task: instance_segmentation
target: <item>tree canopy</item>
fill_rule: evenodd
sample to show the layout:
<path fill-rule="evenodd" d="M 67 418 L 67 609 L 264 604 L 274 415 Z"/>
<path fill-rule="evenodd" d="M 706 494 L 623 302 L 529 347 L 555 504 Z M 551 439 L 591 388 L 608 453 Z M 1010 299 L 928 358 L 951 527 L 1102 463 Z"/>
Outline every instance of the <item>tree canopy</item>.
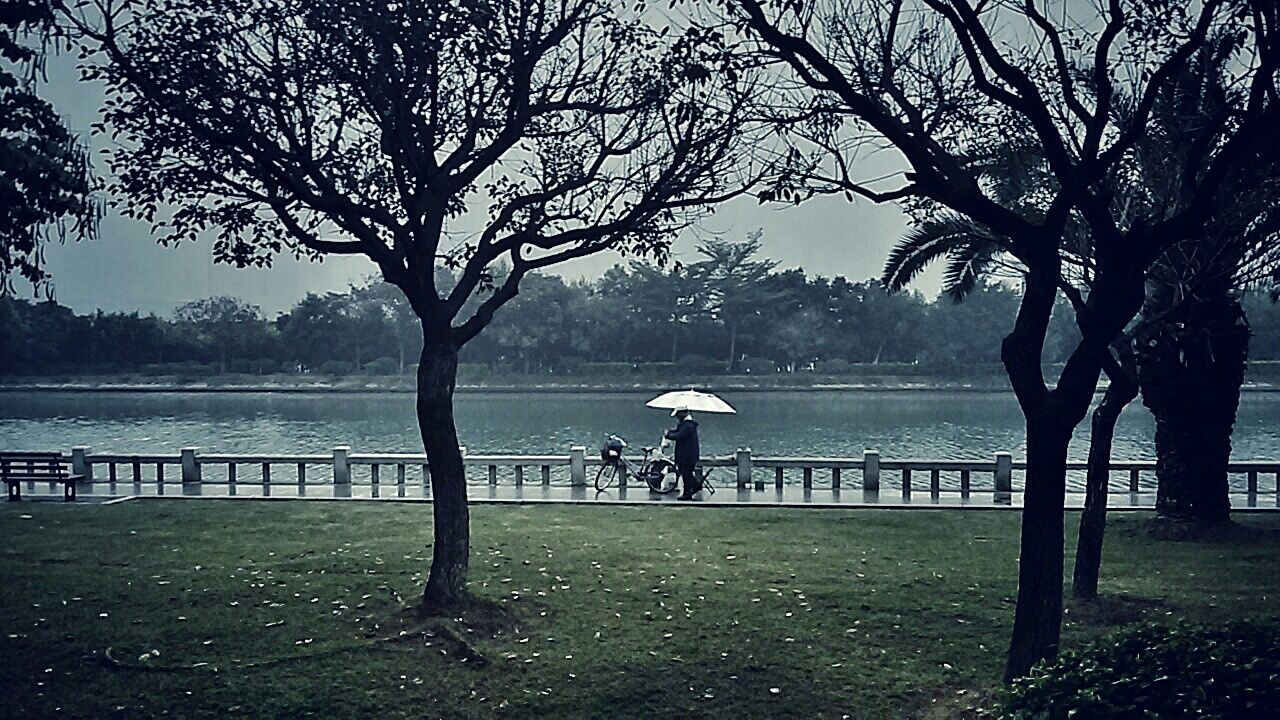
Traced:
<path fill-rule="evenodd" d="M 921 220 L 944 216 L 969 221 L 1025 268 L 1022 298 L 1013 328 L 1002 343 L 1002 359 L 1027 425 L 1028 454 L 1018 601 L 1005 679 L 1024 676 L 1037 661 L 1056 652 L 1060 637 L 1066 451 L 1072 433 L 1088 411 L 1112 342 L 1140 310 L 1148 267 L 1170 247 L 1199 231 L 1224 205 L 1223 189 L 1244 173 L 1279 125 L 1280 14 L 1273 1 L 1209 0 L 1203 3 L 1110 1 L 1102 8 L 1061 4 L 972 2 L 968 0 L 836 0 L 802 3 L 725 0 L 724 22 L 746 40 L 740 52 L 780 69 L 782 78 L 763 102 L 784 142 L 783 166 L 764 197 L 798 202 L 819 193 L 842 193 L 878 202 L 903 201 Z M 1222 108 L 1191 128 L 1164 203 L 1135 208 L 1110 180 L 1138 171 L 1132 153 L 1153 134 L 1152 116 L 1165 88 L 1218 32 L 1232 36 L 1230 94 Z M 1054 383 L 1046 378 L 1043 360 L 1049 324 L 1059 291 L 1071 298 L 1082 334 Z M 863 178 L 856 173 L 861 156 L 891 148 L 906 166 L 887 177 Z M 1073 265 L 1062 251 L 1076 224 L 1084 228 L 1081 263 Z M 987 157 L 1031 161 L 1016 171 Z M 1002 151 L 1029 141 L 1029 154 Z M 1088 278 L 1088 294 L 1079 292 L 1078 278 Z"/>
<path fill-rule="evenodd" d="M 53 3 L 43 0 L 5 0 L 0 3 L 0 292 L 13 292 L 15 275 L 28 281 L 37 292 L 49 292 L 48 275 L 43 266 L 43 244 L 51 238 L 92 236 L 97 229 L 98 209 L 93 200 L 88 156 L 82 144 L 69 130 L 50 103 L 36 95 L 35 86 L 54 25 Z"/>

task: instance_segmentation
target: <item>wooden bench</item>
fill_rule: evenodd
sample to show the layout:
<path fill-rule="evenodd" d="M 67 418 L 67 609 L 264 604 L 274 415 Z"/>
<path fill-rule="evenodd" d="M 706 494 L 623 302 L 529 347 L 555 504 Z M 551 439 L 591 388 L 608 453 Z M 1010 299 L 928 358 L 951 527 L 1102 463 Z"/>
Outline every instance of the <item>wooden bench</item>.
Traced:
<path fill-rule="evenodd" d="M 78 482 L 85 478 L 81 475 L 73 475 L 69 472 L 68 461 L 61 453 L 40 453 L 4 452 L 0 455 L 0 480 L 7 485 L 8 501 L 21 500 L 21 484 L 39 482 L 60 483 L 64 486 L 64 501 L 73 501 L 77 498 L 76 487 Z"/>

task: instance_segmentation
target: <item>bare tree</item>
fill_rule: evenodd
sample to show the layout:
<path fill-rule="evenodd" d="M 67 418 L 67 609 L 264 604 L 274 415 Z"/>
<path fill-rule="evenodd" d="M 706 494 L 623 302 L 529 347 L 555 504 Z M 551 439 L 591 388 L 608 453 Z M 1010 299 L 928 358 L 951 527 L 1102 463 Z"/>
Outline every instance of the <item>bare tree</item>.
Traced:
<path fill-rule="evenodd" d="M 240 266 L 267 265 L 281 252 L 314 259 L 329 254 L 365 255 L 376 264 L 385 280 L 402 290 L 422 326 L 423 344 L 417 378 L 417 414 L 433 486 L 434 558 L 422 597 L 424 613 L 454 606 L 465 596 L 470 520 L 452 403 L 460 348 L 478 335 L 533 271 L 611 248 L 662 257 L 671 238 L 703 208 L 743 190 L 736 141 L 744 95 L 739 80 L 695 35 L 653 30 L 625 8 L 608 0 L 410 0 L 396 3 L 218 0 L 208 2 L 99 0 L 67 15 L 96 59 L 85 75 L 107 85 L 104 125 L 120 140 L 109 157 L 124 214 L 151 221 L 167 245 L 212 235 L 215 260 Z M 435 270 L 442 265 L 455 270 L 453 287 L 438 287 Z"/>
<path fill-rule="evenodd" d="M 1170 247 L 1203 227 L 1219 209 L 1221 184 L 1249 163 L 1256 142 L 1276 132 L 1276 69 L 1280 54 L 1277 8 L 1270 2 L 1136 3 L 1113 0 L 1076 18 L 1069 4 L 951 0 L 835 0 L 823 3 L 765 3 L 758 0 L 727 0 L 729 19 L 756 41 L 748 50 L 784 65 L 792 86 L 776 85 L 785 98 L 770 105 L 791 111 L 775 121 L 788 143 L 790 164 L 767 197 L 797 201 L 817 193 L 844 193 L 878 202 L 901 201 L 926 218 L 948 210 L 980 226 L 1025 269 L 1022 303 L 1001 348 L 1002 359 L 1027 424 L 1027 457 L 1018 599 L 1005 679 L 1025 675 L 1035 662 L 1057 652 L 1061 623 L 1066 455 L 1071 434 L 1087 412 L 1101 371 L 1115 363 L 1107 348 L 1142 307 L 1146 269 Z M 1236 51 L 1232 108 L 1198 127 L 1168 203 L 1139 213 L 1121 211 L 1127 197 L 1113 193 L 1115 177 L 1136 171 L 1131 152 L 1149 130 L 1152 108 L 1162 89 L 1216 30 L 1246 27 Z M 1040 363 L 1052 309 L 1059 290 L 1071 298 L 1083 336 L 1051 388 Z M 968 161 L 984 147 L 1006 144 L 1030 137 L 1038 163 L 1017 173 L 1000 172 L 998 164 Z M 861 178 L 857 162 L 867 152 L 889 148 L 900 157 L 905 170 L 888 178 Z M 1012 176 L 1032 183 L 1040 198 L 1034 204 L 1001 202 L 994 188 Z M 1077 264 L 1062 251 L 1070 226 L 1079 221 L 1085 230 Z M 1112 110 L 1121 94 L 1136 100 L 1122 117 Z"/>

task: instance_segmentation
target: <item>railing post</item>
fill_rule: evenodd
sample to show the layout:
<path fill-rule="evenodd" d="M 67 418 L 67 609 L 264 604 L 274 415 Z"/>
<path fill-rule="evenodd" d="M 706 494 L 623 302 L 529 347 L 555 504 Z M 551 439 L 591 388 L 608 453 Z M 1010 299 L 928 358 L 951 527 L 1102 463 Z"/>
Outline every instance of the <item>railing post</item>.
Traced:
<path fill-rule="evenodd" d="M 753 467 L 750 448 L 739 448 L 736 452 L 736 477 L 738 489 L 748 489 L 751 483 Z"/>
<path fill-rule="evenodd" d="M 865 492 L 872 493 L 878 493 L 880 489 L 880 453 L 876 450 L 864 450 L 863 478 L 863 487 Z"/>
<path fill-rule="evenodd" d="M 994 487 L 994 501 L 999 502 L 1009 502 L 1012 491 L 1012 455 L 1007 452 L 997 452 L 995 456 Z"/>
<path fill-rule="evenodd" d="M 85 482 L 92 482 L 92 467 L 86 462 L 86 456 L 89 448 L 82 446 L 72 448 L 71 458 L 73 475 L 77 475 L 82 476 Z"/>
<path fill-rule="evenodd" d="M 570 448 L 570 469 L 571 485 L 576 486 L 583 486 L 587 484 L 586 475 L 585 455 L 586 451 L 586 446 L 574 446 Z"/>
<path fill-rule="evenodd" d="M 333 497 L 351 497 L 352 493 L 349 458 L 350 446 L 336 446 L 332 452 L 333 476 Z"/>
<path fill-rule="evenodd" d="M 181 453 L 181 472 L 184 495 L 202 495 L 202 476 L 201 467 L 197 457 L 197 448 L 182 448 Z"/>

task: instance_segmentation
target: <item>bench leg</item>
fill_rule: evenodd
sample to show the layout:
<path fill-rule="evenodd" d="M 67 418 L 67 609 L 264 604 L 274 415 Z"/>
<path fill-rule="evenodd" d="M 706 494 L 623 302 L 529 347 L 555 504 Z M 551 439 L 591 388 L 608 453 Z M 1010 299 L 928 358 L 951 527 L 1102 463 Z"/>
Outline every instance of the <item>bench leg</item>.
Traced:
<path fill-rule="evenodd" d="M 20 483 L 10 482 L 7 485 L 7 496 L 8 501 L 17 501 L 21 499 L 20 495 L 21 493 Z"/>
<path fill-rule="evenodd" d="M 74 482 L 64 483 L 64 502 L 74 502 L 77 496 L 76 483 Z"/>

